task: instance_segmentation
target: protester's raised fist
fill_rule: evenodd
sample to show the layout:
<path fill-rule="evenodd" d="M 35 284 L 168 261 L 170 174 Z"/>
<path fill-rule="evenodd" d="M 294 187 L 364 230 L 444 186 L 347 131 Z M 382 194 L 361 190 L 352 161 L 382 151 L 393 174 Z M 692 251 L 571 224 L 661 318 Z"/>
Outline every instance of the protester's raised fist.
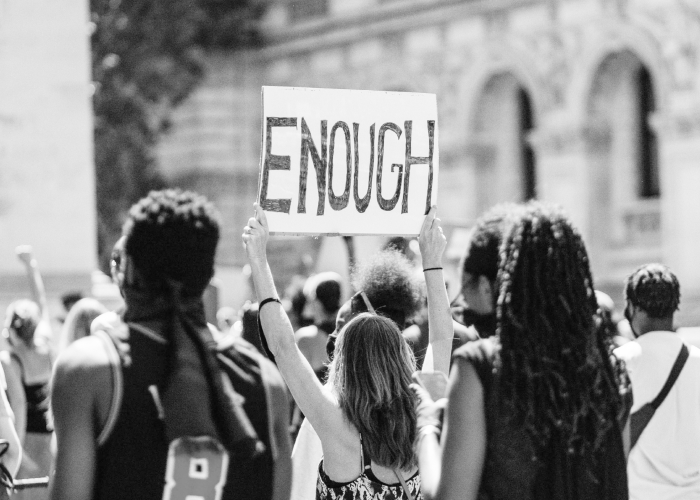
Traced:
<path fill-rule="evenodd" d="M 424 220 L 418 240 L 424 269 L 433 268 L 442 266 L 442 256 L 447 245 L 447 241 L 440 225 L 440 220 L 437 216 L 437 206 L 433 205 Z"/>
<path fill-rule="evenodd" d="M 16 254 L 21 261 L 26 264 L 30 264 L 33 258 L 33 248 L 29 245 L 20 245 L 15 248 Z"/>

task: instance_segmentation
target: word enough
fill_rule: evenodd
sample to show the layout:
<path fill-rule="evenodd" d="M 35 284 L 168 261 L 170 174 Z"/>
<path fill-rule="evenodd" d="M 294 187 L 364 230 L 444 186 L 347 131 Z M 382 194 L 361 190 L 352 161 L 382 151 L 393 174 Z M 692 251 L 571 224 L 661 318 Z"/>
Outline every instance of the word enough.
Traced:
<path fill-rule="evenodd" d="M 345 209 L 349 204 L 351 176 L 355 206 L 359 213 L 364 213 L 369 205 L 371 199 L 374 174 L 375 140 L 375 124 L 371 125 L 369 130 L 371 150 L 369 157 L 368 185 L 366 194 L 361 197 L 358 191 L 359 165 L 359 124 L 354 122 L 352 136 L 347 122 L 338 121 L 332 126 L 329 137 L 327 127 L 327 120 L 321 120 L 321 144 L 320 153 L 312 137 L 306 121 L 302 116 L 301 121 L 300 165 L 297 213 L 306 213 L 306 194 L 308 175 L 308 161 L 310 156 L 316 173 L 318 197 L 317 215 L 323 215 L 325 210 L 325 197 L 327 192 L 331 209 L 338 211 Z M 435 120 L 427 120 L 428 143 L 428 157 L 412 156 L 411 146 L 412 140 L 412 120 L 404 121 L 405 139 L 405 164 L 391 164 L 391 173 L 399 169 L 396 188 L 391 198 L 385 198 L 382 193 L 382 177 L 384 168 L 384 148 L 386 132 L 391 131 L 399 140 L 403 132 L 399 126 L 391 122 L 385 123 L 379 128 L 377 146 L 376 197 L 379 206 L 386 211 L 393 211 L 403 190 L 401 213 L 408 213 L 409 183 L 412 165 L 428 165 L 428 184 L 426 197 L 425 214 L 430 211 L 433 180 L 433 160 Z M 297 117 L 267 117 L 265 151 L 260 192 L 260 204 L 263 210 L 277 212 L 290 213 L 291 199 L 268 199 L 267 195 L 270 170 L 291 170 L 290 156 L 272 154 L 272 127 L 297 127 Z M 341 130 L 345 140 L 346 159 L 345 186 L 342 194 L 337 196 L 333 189 L 335 135 Z M 354 145 L 351 151 L 351 139 Z M 354 150 L 354 157 L 350 154 Z"/>

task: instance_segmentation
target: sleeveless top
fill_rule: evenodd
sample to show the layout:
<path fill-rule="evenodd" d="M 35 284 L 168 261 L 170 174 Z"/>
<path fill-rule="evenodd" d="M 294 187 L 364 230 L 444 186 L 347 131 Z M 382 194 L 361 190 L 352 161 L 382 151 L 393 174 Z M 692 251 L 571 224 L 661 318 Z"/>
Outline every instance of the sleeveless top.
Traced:
<path fill-rule="evenodd" d="M 24 366 L 21 360 L 17 354 L 12 351 L 11 356 L 20 366 L 22 374 L 22 383 L 26 400 L 26 433 L 49 434 L 53 431 L 51 422 L 50 407 L 49 403 L 50 399 L 50 377 L 45 382 L 32 384 L 26 384 L 25 379 Z M 50 356 L 46 356 L 50 368 L 52 365 Z"/>
<path fill-rule="evenodd" d="M 169 450 L 157 387 L 163 387 L 167 376 L 167 340 L 158 333 L 140 324 L 120 325 L 121 333 L 128 331 L 127 335 L 101 330 L 92 333 L 104 341 L 112 369 L 112 399 L 108 417 L 97 438 L 96 471 L 94 500 L 161 500 L 164 496 Z M 251 353 L 238 351 L 230 346 L 223 355 L 229 362 L 222 368 L 239 394 L 246 399 L 243 406 L 260 438 L 266 446 L 265 452 L 245 463 L 229 463 L 225 484 L 212 499 L 246 499 L 263 500 L 272 498 L 273 482 L 272 478 L 274 445 L 270 443 L 271 437 L 266 391 L 262 390 L 265 369 Z M 197 411 L 192 408 L 182 411 Z"/>
<path fill-rule="evenodd" d="M 323 459 L 319 464 L 316 494 L 316 500 L 409 500 L 400 483 L 388 485 L 378 480 L 371 469 L 371 460 L 368 452 L 362 444 L 361 437 L 361 456 L 362 472 L 360 476 L 354 480 L 346 483 L 339 483 L 330 479 L 323 469 Z M 415 500 L 422 500 L 422 495 L 420 491 L 421 479 L 418 470 L 413 476 L 405 481 Z"/>
<path fill-rule="evenodd" d="M 499 393 L 500 372 L 495 363 L 499 348 L 495 337 L 470 342 L 456 351 L 453 358 L 466 360 L 474 367 L 483 388 L 485 417 L 487 438 L 486 451 L 478 500 L 547 500 L 551 499 L 602 500 L 624 500 L 628 499 L 626 464 L 620 427 L 615 416 L 611 417 L 614 423 L 600 450 L 591 457 L 568 455 L 564 444 L 554 432 L 548 446 L 538 452 L 525 429 L 512 422 L 510 417 L 515 411 L 513 404 L 502 400 Z"/>

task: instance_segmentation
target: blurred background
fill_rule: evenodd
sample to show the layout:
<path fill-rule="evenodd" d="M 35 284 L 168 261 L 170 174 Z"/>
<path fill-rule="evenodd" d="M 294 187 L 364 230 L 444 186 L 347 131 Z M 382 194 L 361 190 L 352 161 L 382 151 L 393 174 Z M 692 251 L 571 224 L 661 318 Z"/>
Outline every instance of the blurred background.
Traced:
<path fill-rule="evenodd" d="M 653 260 L 668 264 L 679 277 L 683 296 L 678 322 L 682 327 L 700 324 L 700 0 L 90 0 L 0 0 L 0 308 L 28 292 L 26 274 L 13 249 L 20 244 L 32 245 L 46 284 L 53 314 L 61 315 L 60 296 L 74 290 L 115 305 L 119 297 L 107 278 L 109 255 L 129 206 L 151 189 L 174 185 L 207 194 L 221 212 L 224 230 L 217 261 L 216 305 L 237 308 L 251 295 L 240 236 L 256 195 L 260 155 L 261 85 L 276 85 L 421 92 L 437 94 L 440 132 L 439 210 L 449 241 L 447 261 L 452 296 L 458 289 L 456 269 L 476 216 L 494 203 L 535 198 L 561 203 L 579 226 L 588 245 L 597 288 L 608 292 L 622 311 L 622 279 L 639 265 Z M 271 264 L 280 289 L 313 272 L 333 270 L 347 276 L 347 250 L 343 238 L 273 238 Z M 359 261 L 387 243 L 379 237 L 355 237 L 354 250 Z"/>

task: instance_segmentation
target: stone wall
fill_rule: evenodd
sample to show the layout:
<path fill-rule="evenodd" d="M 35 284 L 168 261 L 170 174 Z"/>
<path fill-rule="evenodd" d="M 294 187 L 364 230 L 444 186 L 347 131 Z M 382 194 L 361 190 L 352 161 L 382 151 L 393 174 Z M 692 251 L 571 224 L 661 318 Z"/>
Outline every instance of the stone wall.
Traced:
<path fill-rule="evenodd" d="M 523 148 L 530 147 L 535 156 L 534 190 L 540 199 L 561 203 L 576 221 L 588 242 L 598 287 L 608 290 L 621 305 L 621 281 L 635 266 L 655 259 L 669 264 L 678 274 L 685 292 L 681 323 L 700 323 L 700 269 L 694 257 L 700 253 L 700 226 L 693 215 L 699 211 L 700 151 L 700 6 L 692 0 L 403 0 L 330 0 L 324 16 L 292 21 L 288 14 L 289 2 L 275 1 L 264 24 L 267 42 L 260 50 L 212 57 L 208 83 L 177 115 L 172 136 L 163 144 L 162 159 L 171 158 L 186 138 L 198 154 L 187 167 L 202 174 L 223 168 L 232 176 L 254 176 L 259 162 L 260 112 L 260 85 L 274 85 L 431 92 L 438 96 L 441 159 L 439 204 L 448 228 L 468 227 L 485 207 L 502 200 L 518 201 L 524 197 Z M 640 196 L 637 175 L 640 167 L 639 131 L 644 123 L 656 140 L 661 197 Z M 226 114 L 226 130 L 199 140 L 192 135 L 211 126 L 185 117 Z M 648 72 L 654 109 L 642 117 L 640 113 L 640 68 Z M 526 96 L 533 124 L 526 132 L 517 127 L 523 111 L 519 92 Z M 253 200 L 255 193 L 231 183 L 227 197 Z M 230 151 L 222 157 L 214 154 L 215 144 Z M 177 162 L 165 161 L 164 168 L 172 169 Z"/>

